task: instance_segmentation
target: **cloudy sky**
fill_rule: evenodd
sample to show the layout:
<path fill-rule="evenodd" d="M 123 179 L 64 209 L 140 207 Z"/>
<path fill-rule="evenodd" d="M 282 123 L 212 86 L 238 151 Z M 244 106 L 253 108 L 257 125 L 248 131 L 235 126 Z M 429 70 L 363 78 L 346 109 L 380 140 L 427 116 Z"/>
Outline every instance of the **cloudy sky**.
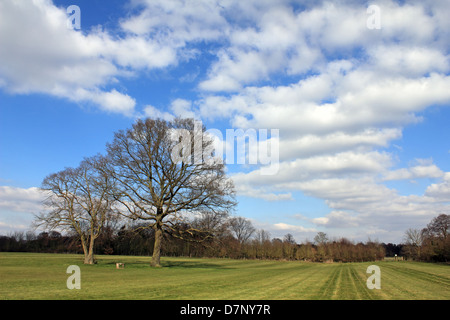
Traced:
<path fill-rule="evenodd" d="M 131 0 L 127 1 L 79 0 L 1 0 L 0 8 L 0 234 L 29 230 L 33 215 L 41 210 L 38 188 L 46 175 L 77 164 L 84 158 L 103 151 L 116 130 L 129 128 L 136 119 L 148 116 L 169 119 L 175 116 L 195 117 L 209 128 L 219 129 L 225 134 L 227 129 L 279 130 L 277 172 L 264 175 L 265 164 L 228 164 L 228 172 L 235 182 L 239 203 L 235 214 L 251 219 L 256 228 L 268 230 L 274 238 L 291 233 L 297 241 L 311 240 L 318 231 L 326 232 L 330 238 L 346 237 L 358 241 L 374 240 L 400 243 L 407 228 L 423 228 L 438 213 L 449 213 L 450 193 L 450 59 L 450 2 L 443 0 L 413 1 L 352 1 L 224 0 Z M 70 5 L 78 5 L 80 21 L 75 11 L 66 12 Z"/>

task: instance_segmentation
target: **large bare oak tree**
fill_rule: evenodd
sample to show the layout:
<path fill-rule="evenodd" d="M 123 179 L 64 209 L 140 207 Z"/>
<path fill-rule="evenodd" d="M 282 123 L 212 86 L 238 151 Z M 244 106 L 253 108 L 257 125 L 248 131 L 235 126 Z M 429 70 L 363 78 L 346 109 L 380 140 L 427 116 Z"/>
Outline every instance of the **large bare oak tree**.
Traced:
<path fill-rule="evenodd" d="M 106 174 L 114 179 L 114 188 L 112 192 L 115 200 L 121 204 L 124 214 L 131 219 L 145 221 L 149 227 L 153 228 L 155 235 L 155 239 L 151 266 L 160 266 L 161 245 L 163 238 L 163 233 L 174 228 L 190 214 L 206 210 L 231 210 L 235 204 L 234 197 L 234 187 L 232 181 L 227 178 L 222 160 L 214 157 L 212 146 L 213 142 L 206 134 L 204 126 L 199 127 L 193 119 L 176 119 L 170 121 L 149 119 L 138 119 L 130 129 L 116 132 L 113 142 L 107 145 L 107 163 Z"/>

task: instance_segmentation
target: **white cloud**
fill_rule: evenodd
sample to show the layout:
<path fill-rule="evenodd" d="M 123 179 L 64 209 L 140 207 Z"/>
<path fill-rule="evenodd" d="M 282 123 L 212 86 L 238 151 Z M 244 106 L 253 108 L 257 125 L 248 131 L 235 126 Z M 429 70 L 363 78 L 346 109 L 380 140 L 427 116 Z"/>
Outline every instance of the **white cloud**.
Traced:
<path fill-rule="evenodd" d="M 211 66 L 206 80 L 200 84 L 200 89 L 214 91 L 194 103 L 202 117 L 210 119 L 228 119 L 233 127 L 252 128 L 276 128 L 280 130 L 280 161 L 278 173 L 272 176 L 263 176 L 258 169 L 250 172 L 233 174 L 233 178 L 242 195 L 259 198 L 267 194 L 290 194 L 295 201 L 295 191 L 324 200 L 331 210 L 328 215 L 316 218 L 310 222 L 333 231 L 348 229 L 359 234 L 392 234 L 393 239 L 405 230 L 405 223 L 422 226 L 442 209 L 447 190 L 446 182 L 431 185 L 423 196 L 406 196 L 382 184 L 386 180 L 427 178 L 440 179 L 444 172 L 434 163 L 417 163 L 407 168 L 391 169 L 395 162 L 394 154 L 376 150 L 391 146 L 393 141 L 401 138 L 403 127 L 419 121 L 418 113 L 433 105 L 448 104 L 450 100 L 449 58 L 447 53 L 448 41 L 434 31 L 446 22 L 433 20 L 432 16 L 418 4 L 402 6 L 387 0 L 379 4 L 382 11 L 382 29 L 378 31 L 366 29 L 366 9 L 349 2 L 336 4 L 324 3 L 298 13 L 282 10 L 250 27 L 233 29 L 230 35 L 230 47 L 219 51 L 217 62 Z M 269 78 L 281 75 L 301 75 L 300 80 L 273 85 L 257 86 Z M 294 62 L 300 47 L 311 54 L 302 67 L 294 68 Z M 278 40 L 270 36 L 273 30 L 285 30 Z M 426 27 L 422 29 L 412 21 L 422 21 Z M 222 95 L 219 91 L 233 91 Z M 288 31 L 287 25 L 296 27 Z M 248 57 L 252 63 L 245 62 Z M 268 61 L 261 67 L 262 61 Z"/>
<path fill-rule="evenodd" d="M 125 19 L 121 23 L 121 27 L 126 31 L 138 35 L 144 35 L 163 38 L 167 41 L 171 41 L 175 45 L 181 46 L 190 41 L 199 41 L 218 38 L 226 33 L 228 25 L 221 13 L 223 9 L 221 5 L 215 1 L 187 1 L 177 0 L 173 1 L 157 0 L 137 0 L 132 2 L 133 6 L 143 8 L 138 15 Z"/>
<path fill-rule="evenodd" d="M 175 117 L 170 113 L 168 112 L 163 112 L 156 108 L 156 107 L 150 105 L 146 105 L 144 109 L 144 115 L 145 117 L 149 117 L 154 119 L 158 118 L 170 121 L 171 120 Z"/>
<path fill-rule="evenodd" d="M 400 242 L 407 227 L 421 228 L 427 224 L 431 219 L 440 213 L 447 210 L 450 200 L 449 173 L 445 174 L 443 181 L 429 186 L 423 195 L 400 195 L 397 190 L 389 188 L 381 183 L 376 177 L 377 169 L 370 175 L 370 170 L 356 174 L 333 172 L 333 166 L 317 161 L 315 172 L 311 161 L 311 167 L 305 170 L 306 173 L 302 175 L 303 170 L 292 166 L 289 171 L 283 162 L 280 167 L 280 175 L 264 177 L 254 173 L 233 175 L 236 185 L 245 185 L 247 193 L 244 195 L 252 196 L 252 192 L 261 194 L 261 189 L 268 193 L 272 190 L 276 190 L 280 193 L 299 191 L 308 196 L 318 199 L 323 199 L 331 211 L 326 215 L 308 219 L 302 218 L 325 231 L 337 236 L 344 236 L 351 235 L 350 238 L 365 239 L 368 235 L 377 236 L 383 236 L 382 241 Z M 410 172 L 423 176 L 429 176 L 438 172 L 428 169 L 411 170 Z M 291 196 L 295 201 L 295 195 Z"/>
<path fill-rule="evenodd" d="M 403 4 L 403 5 L 393 1 L 382 1 L 379 5 L 381 9 L 383 35 L 386 40 L 393 41 L 404 42 L 412 44 L 418 44 L 429 43 L 432 38 L 440 36 L 435 31 L 441 21 L 436 20 L 430 15 L 427 12 L 429 6 L 434 6 L 442 8 L 446 6 L 443 2 L 439 4 L 431 4 L 432 0 L 421 5 L 417 3 L 412 4 L 408 3 Z"/>
<path fill-rule="evenodd" d="M 0 230 L 2 230 L 2 235 L 4 234 L 3 232 L 7 230 L 16 230 L 18 229 L 25 230 L 30 227 L 29 226 L 24 224 L 11 224 L 5 223 L 0 221 Z"/>
<path fill-rule="evenodd" d="M 433 164 L 429 165 L 420 165 L 414 166 L 410 168 L 403 168 L 386 173 L 383 180 L 403 180 L 407 179 L 426 178 L 437 178 L 442 177 L 444 173 L 436 165 Z"/>
<path fill-rule="evenodd" d="M 280 146 L 282 160 L 288 160 L 294 158 L 301 157 L 301 158 L 324 154 L 333 154 L 348 150 L 354 150 L 369 151 L 376 147 L 387 147 L 393 140 L 401 138 L 403 132 L 398 128 L 386 128 L 380 129 L 372 128 L 368 128 L 359 132 L 349 133 L 337 131 L 326 135 L 309 134 L 296 137 L 281 139 Z"/>
<path fill-rule="evenodd" d="M 113 81 L 121 72 L 112 62 L 103 58 L 106 34 L 99 32 L 92 32 L 87 35 L 68 29 L 66 25 L 67 17 L 65 11 L 54 6 L 51 1 L 38 0 L 31 2 L 8 1 L 0 3 L 0 59 L 2 63 L 0 67 L 0 76 L 3 80 L 3 89 L 15 94 L 39 92 L 69 99 L 76 102 L 90 101 L 108 111 L 129 114 L 135 105 L 134 99 L 113 89 L 108 92 L 102 91 L 100 87 Z"/>
<path fill-rule="evenodd" d="M 132 116 L 136 103 L 135 99 L 115 89 L 105 90 L 104 87 L 118 82 L 118 78 L 131 76 L 137 71 L 144 69 L 164 68 L 171 65 L 176 65 L 181 57 L 189 57 L 188 53 L 180 54 L 177 50 L 181 45 L 164 36 L 154 38 L 130 33 L 121 38 L 113 36 L 99 27 L 91 30 L 76 31 L 66 28 L 67 15 L 63 8 L 57 8 L 51 1 L 41 0 L 22 2 L 7 0 L 0 3 L 0 61 L 0 84 L 3 89 L 13 94 L 42 93 L 64 98 L 77 102 L 91 102 L 108 112 L 120 113 Z M 122 24 L 126 31 L 132 32 L 125 19 Z M 129 24 L 132 24 L 133 17 L 129 17 Z"/>
<path fill-rule="evenodd" d="M 399 195 L 396 190 L 388 188 L 370 179 L 330 179 L 312 180 L 298 185 L 307 195 L 324 199 L 331 210 L 327 215 L 310 219 L 313 224 L 338 236 L 348 236 L 359 239 L 364 239 L 371 235 L 381 237 L 380 241 L 389 242 L 400 242 L 407 228 L 423 228 L 434 217 L 444 211 L 450 199 L 444 183 L 438 187 L 430 186 L 425 195 L 421 196 L 412 195 L 406 196 Z"/>
<path fill-rule="evenodd" d="M 278 223 L 274 224 L 275 229 L 282 230 L 285 232 L 298 232 L 302 233 L 307 232 L 314 232 L 318 231 L 314 228 L 306 228 L 302 226 L 298 225 L 292 225 L 284 223 Z"/>
<path fill-rule="evenodd" d="M 410 46 L 398 44 L 391 44 L 388 46 L 382 45 L 369 49 L 369 54 L 373 60 L 373 66 L 377 69 L 379 73 L 387 73 L 400 75 L 409 77 L 414 76 L 422 76 L 432 72 L 449 72 L 449 59 L 447 55 L 436 48 Z"/>
<path fill-rule="evenodd" d="M 280 193 L 268 192 L 266 188 L 257 188 L 246 185 L 239 180 L 233 179 L 236 183 L 236 192 L 238 196 L 245 196 L 253 198 L 262 199 L 268 201 L 289 201 L 293 200 L 292 193 Z"/>
<path fill-rule="evenodd" d="M 366 11 L 367 7 L 360 3 L 346 1 L 338 3 L 322 2 L 302 11 L 296 11 L 286 3 L 266 2 L 260 6 L 251 1 L 247 1 L 246 9 L 252 13 L 247 18 L 251 23 L 236 25 L 228 29 L 229 46 L 220 50 L 217 55 L 218 61 L 211 66 L 206 80 L 200 84 L 200 89 L 214 91 L 237 91 L 245 86 L 281 73 L 295 75 L 320 70 L 329 58 L 335 55 L 351 55 L 353 50 L 362 50 L 378 62 L 378 67 L 389 71 L 389 73 L 423 74 L 427 72 L 448 70 L 448 60 L 445 54 L 433 48 L 428 48 L 431 40 L 445 41 L 445 33 L 435 32 L 448 24 L 442 18 L 435 19 L 427 12 L 431 6 L 435 16 L 439 14 L 437 8 L 445 4 L 426 4 L 422 6 L 417 4 L 400 5 L 392 1 L 383 1 L 377 4 L 381 10 L 382 29 L 378 31 L 368 29 L 366 23 L 368 16 Z M 233 0 L 224 3 L 224 13 L 230 10 Z"/>
<path fill-rule="evenodd" d="M 426 195 L 435 199 L 440 202 L 445 202 L 450 203 L 450 172 L 446 172 L 444 175 L 443 180 L 442 182 L 432 184 L 428 186 L 425 192 Z"/>
<path fill-rule="evenodd" d="M 296 74 L 310 70 L 315 62 L 321 59 L 321 52 L 315 48 L 310 48 L 300 33 L 298 18 L 290 7 L 281 6 L 274 2 L 270 3 L 270 8 L 265 7 L 253 21 L 254 26 L 246 28 L 236 27 L 231 30 L 229 36 L 230 46 L 217 52 L 218 61 L 211 66 L 208 75 L 208 79 L 200 83 L 199 87 L 203 90 L 216 91 L 237 91 L 244 85 L 261 80 L 267 80 L 271 74 L 286 72 L 290 74 Z M 254 10 L 261 9 L 255 6 Z"/>
<path fill-rule="evenodd" d="M 9 210 L 10 211 L 28 213 L 33 213 L 37 214 L 42 208 L 42 201 L 45 199 L 39 188 L 34 187 L 28 188 L 22 188 L 7 186 L 0 186 L 0 209 L 3 211 Z"/>
<path fill-rule="evenodd" d="M 317 225 L 322 226 L 342 228 L 345 227 L 357 227 L 360 225 L 362 218 L 361 216 L 355 216 L 355 215 L 345 211 L 332 211 L 325 217 L 320 217 L 311 219 L 311 221 Z"/>
<path fill-rule="evenodd" d="M 132 68 L 133 70 L 146 69 L 162 68 L 177 64 L 178 60 L 176 49 L 168 44 L 160 43 L 154 40 L 136 36 L 131 36 L 121 39 L 112 39 L 109 35 L 103 34 L 101 39 L 103 42 L 99 49 L 101 54 L 110 60 L 116 62 L 119 66 Z"/>
<path fill-rule="evenodd" d="M 192 109 L 192 105 L 189 101 L 182 99 L 176 99 L 172 101 L 169 107 L 170 112 L 166 111 L 162 111 L 155 107 L 150 105 L 145 106 L 143 115 L 147 117 L 155 118 L 159 118 L 167 120 L 172 120 L 176 117 L 187 118 L 191 118 L 198 119 L 198 117 Z"/>
<path fill-rule="evenodd" d="M 136 103 L 134 98 L 130 97 L 129 95 L 123 94 L 113 89 L 109 92 L 97 90 L 90 91 L 82 89 L 79 89 L 74 92 L 74 94 L 69 96 L 69 99 L 77 102 L 84 101 L 91 101 L 98 105 L 102 110 L 115 113 L 121 113 L 129 116 L 133 114 L 134 108 Z"/>
<path fill-rule="evenodd" d="M 357 177 L 377 174 L 378 172 L 383 171 L 391 164 L 390 155 L 376 152 L 365 153 L 343 152 L 332 155 L 323 155 L 305 158 L 299 158 L 292 161 L 285 161 L 280 163 L 277 173 L 272 175 L 265 175 L 261 174 L 261 168 L 252 171 L 248 173 L 235 173 L 232 177 L 236 185 L 243 185 L 256 187 L 269 186 L 275 190 L 284 190 L 288 189 L 299 190 L 303 189 L 303 185 L 312 179 L 324 179 L 323 181 L 329 181 L 325 179 L 335 179 L 342 177 Z"/>
<path fill-rule="evenodd" d="M 232 116 L 231 123 L 236 126 L 240 125 L 246 128 L 277 128 L 282 129 L 285 135 L 318 134 L 323 135 L 338 131 L 343 132 L 351 132 L 365 130 L 369 128 L 379 128 L 405 125 L 417 120 L 413 113 L 420 111 L 433 104 L 442 104 L 450 101 L 450 93 L 446 89 L 450 84 L 450 76 L 432 74 L 428 77 L 414 79 L 381 77 L 361 70 L 356 70 L 343 75 L 330 75 L 328 92 L 324 90 L 322 96 L 315 99 L 329 99 L 332 91 L 334 98 L 332 102 L 323 102 L 309 101 L 295 91 L 302 89 L 306 81 L 290 86 L 281 86 L 274 89 L 267 87 L 257 88 L 253 87 L 244 89 L 241 93 L 227 98 L 208 98 L 199 102 L 199 109 L 205 117 L 217 116 Z"/>
<path fill-rule="evenodd" d="M 199 117 L 192 111 L 192 107 L 191 102 L 188 101 L 183 99 L 177 99 L 171 102 L 170 108 L 174 115 L 183 118 L 192 118 L 196 119 Z"/>

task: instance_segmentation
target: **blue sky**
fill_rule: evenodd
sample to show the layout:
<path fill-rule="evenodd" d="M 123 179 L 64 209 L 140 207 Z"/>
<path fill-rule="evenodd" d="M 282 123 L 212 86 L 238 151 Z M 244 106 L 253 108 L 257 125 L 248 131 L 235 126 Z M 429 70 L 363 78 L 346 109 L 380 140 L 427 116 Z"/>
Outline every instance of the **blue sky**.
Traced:
<path fill-rule="evenodd" d="M 298 242 L 311 238 L 320 230 L 332 237 L 345 237 L 358 241 L 374 240 L 400 243 L 407 228 L 422 228 L 435 216 L 448 211 L 450 199 L 450 145 L 448 120 L 450 116 L 450 4 L 444 1 L 342 1 L 208 0 L 52 1 L 48 0 L 20 1 L 5 0 L 0 6 L 0 234 L 29 230 L 33 214 L 41 211 L 38 187 L 46 175 L 79 163 L 84 157 L 103 152 L 115 131 L 128 128 L 138 117 L 194 116 L 209 128 L 226 129 L 279 129 L 279 162 L 276 174 L 263 174 L 264 165 L 228 165 L 229 175 L 235 182 L 239 203 L 235 214 L 249 218 L 256 228 L 268 230 L 274 238 L 291 233 Z M 68 29 L 66 7 L 76 5 L 80 8 L 81 30 Z M 378 15 L 366 9 L 371 5 L 377 6 Z M 370 27 L 375 17 L 379 23 L 376 28 Z"/>

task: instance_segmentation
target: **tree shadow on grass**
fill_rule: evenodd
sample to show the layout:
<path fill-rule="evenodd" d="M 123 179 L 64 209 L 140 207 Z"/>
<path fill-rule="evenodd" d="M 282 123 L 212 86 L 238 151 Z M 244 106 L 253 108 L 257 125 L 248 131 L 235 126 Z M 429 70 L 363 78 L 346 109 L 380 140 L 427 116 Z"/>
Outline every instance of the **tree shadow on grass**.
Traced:
<path fill-rule="evenodd" d="M 99 259 L 99 263 L 106 266 L 112 266 L 116 267 L 117 262 L 118 263 L 123 263 L 125 267 L 138 267 L 149 266 L 150 264 L 150 258 L 148 261 L 142 260 L 138 260 L 118 259 L 117 260 L 107 259 L 103 260 Z"/>
<path fill-rule="evenodd" d="M 232 267 L 226 266 L 218 263 L 214 263 L 201 261 L 190 261 L 186 260 L 178 261 L 173 261 L 169 260 L 169 261 L 162 259 L 161 262 L 161 268 L 173 268 L 196 269 L 233 269 Z M 107 266 L 112 266 L 116 267 L 116 263 L 124 263 L 126 268 L 135 268 L 150 267 L 151 260 L 150 256 L 148 261 L 140 260 L 129 261 L 123 260 L 117 259 L 119 260 L 104 260 L 100 263 Z"/>
<path fill-rule="evenodd" d="M 225 266 L 221 264 L 207 262 L 199 261 L 161 261 L 161 264 L 163 268 L 178 268 L 199 269 L 204 269 L 202 268 L 211 269 L 233 269 L 228 266 Z"/>

